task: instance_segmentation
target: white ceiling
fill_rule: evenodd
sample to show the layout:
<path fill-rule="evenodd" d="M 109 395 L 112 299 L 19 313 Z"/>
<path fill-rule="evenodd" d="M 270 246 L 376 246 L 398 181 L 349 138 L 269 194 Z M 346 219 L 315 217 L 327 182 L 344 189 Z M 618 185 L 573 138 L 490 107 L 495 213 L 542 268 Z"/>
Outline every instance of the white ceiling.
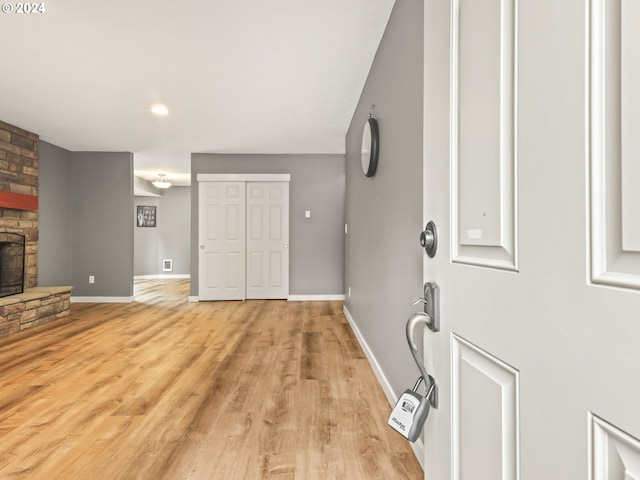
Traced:
<path fill-rule="evenodd" d="M 184 1 L 148 0 L 45 0 L 45 13 L 34 14 L 0 13 L 0 43 L 3 57 L 0 72 L 0 120 L 39 134 L 41 139 L 72 151 L 133 151 L 136 176 L 152 179 L 160 172 L 168 174 L 176 184 L 189 184 L 190 152 L 241 153 L 344 153 L 346 132 L 395 0 L 188 0 Z M 156 117 L 149 112 L 154 103 L 162 103 L 170 109 L 168 117 Z"/>

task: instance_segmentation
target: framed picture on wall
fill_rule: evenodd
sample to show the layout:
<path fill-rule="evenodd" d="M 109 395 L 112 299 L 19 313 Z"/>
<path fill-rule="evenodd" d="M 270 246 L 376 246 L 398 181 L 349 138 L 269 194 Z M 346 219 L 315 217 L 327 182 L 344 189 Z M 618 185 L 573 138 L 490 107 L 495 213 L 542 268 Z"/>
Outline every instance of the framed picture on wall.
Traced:
<path fill-rule="evenodd" d="M 156 206 L 137 206 L 137 227 L 156 227 Z"/>

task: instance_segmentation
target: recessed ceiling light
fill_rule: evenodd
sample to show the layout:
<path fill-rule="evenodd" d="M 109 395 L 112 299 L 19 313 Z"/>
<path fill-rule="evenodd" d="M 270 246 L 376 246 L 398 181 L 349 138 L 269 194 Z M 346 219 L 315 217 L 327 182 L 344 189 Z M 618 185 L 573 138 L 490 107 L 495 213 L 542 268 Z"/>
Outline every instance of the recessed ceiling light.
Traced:
<path fill-rule="evenodd" d="M 168 115 L 169 111 L 166 106 L 159 104 L 157 104 L 152 106 L 151 111 L 153 113 L 156 115 L 160 116 L 164 116 Z"/>

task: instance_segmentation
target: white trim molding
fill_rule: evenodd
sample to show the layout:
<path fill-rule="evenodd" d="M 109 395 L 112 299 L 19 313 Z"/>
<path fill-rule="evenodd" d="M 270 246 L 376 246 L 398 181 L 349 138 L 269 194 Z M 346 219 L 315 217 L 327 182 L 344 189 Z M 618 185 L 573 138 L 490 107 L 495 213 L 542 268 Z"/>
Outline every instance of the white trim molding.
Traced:
<path fill-rule="evenodd" d="M 290 182 L 291 178 L 291 174 L 197 174 L 197 182 L 212 182 L 216 181 L 221 182 L 232 182 L 236 181 L 253 182 L 267 181 L 274 182 Z"/>
<path fill-rule="evenodd" d="M 154 275 L 140 275 L 134 276 L 134 280 L 153 279 L 188 279 L 191 277 L 190 274 L 158 274 Z"/>
<path fill-rule="evenodd" d="M 398 398 L 393 391 L 391 386 L 375 356 L 362 335 L 354 319 L 345 304 L 343 311 L 352 329 L 370 364 L 390 404 L 394 406 Z"/>
<path fill-rule="evenodd" d="M 103 297 L 83 296 L 70 296 L 70 303 L 130 303 L 134 301 L 136 297 L 113 297 L 107 296 Z"/>
<path fill-rule="evenodd" d="M 373 352 L 362 335 L 353 317 L 345 305 L 343 309 L 344 314 L 350 325 L 354 334 L 365 354 L 376 377 L 384 393 L 388 400 L 391 407 L 395 405 L 399 397 L 394 392 L 389 381 L 385 375 Z M 418 461 L 424 470 L 424 460 L 425 456 L 423 440 L 421 438 L 410 444 Z"/>
<path fill-rule="evenodd" d="M 289 295 L 287 298 L 288 301 L 345 301 L 345 294 L 337 294 L 335 295 Z"/>

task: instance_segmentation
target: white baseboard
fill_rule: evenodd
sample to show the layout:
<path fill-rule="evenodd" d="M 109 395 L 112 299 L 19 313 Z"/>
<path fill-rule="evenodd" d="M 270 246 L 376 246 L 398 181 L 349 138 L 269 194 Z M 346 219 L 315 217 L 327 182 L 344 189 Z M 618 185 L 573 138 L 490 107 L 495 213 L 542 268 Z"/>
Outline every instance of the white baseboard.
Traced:
<path fill-rule="evenodd" d="M 345 305 L 343 308 L 344 313 L 353 331 L 371 366 L 388 400 L 391 407 L 395 406 L 398 399 L 393 390 L 390 383 L 375 356 L 362 335 L 353 317 Z M 410 444 L 418 460 L 424 471 L 424 445 L 422 439 L 419 439 L 415 442 Z"/>
<path fill-rule="evenodd" d="M 356 323 L 345 304 L 343 308 L 344 313 L 352 329 L 372 368 L 390 404 L 394 406 L 398 398 L 394 393 L 390 383 L 386 377 L 381 367 L 367 343 L 361 333 Z"/>
<path fill-rule="evenodd" d="M 102 297 L 80 296 L 70 296 L 70 303 L 130 303 L 134 301 L 136 297 Z"/>
<path fill-rule="evenodd" d="M 287 298 L 288 301 L 345 301 L 345 295 L 341 295 L 289 295 Z"/>
<path fill-rule="evenodd" d="M 190 278 L 190 274 L 159 274 L 155 275 L 140 275 L 134 276 L 135 281 L 136 280 L 141 279 L 185 279 Z"/>
<path fill-rule="evenodd" d="M 287 297 L 287 301 L 344 301 L 346 296 L 342 295 L 290 295 Z M 199 296 L 189 296 L 188 302 L 193 303 L 199 303 Z"/>

